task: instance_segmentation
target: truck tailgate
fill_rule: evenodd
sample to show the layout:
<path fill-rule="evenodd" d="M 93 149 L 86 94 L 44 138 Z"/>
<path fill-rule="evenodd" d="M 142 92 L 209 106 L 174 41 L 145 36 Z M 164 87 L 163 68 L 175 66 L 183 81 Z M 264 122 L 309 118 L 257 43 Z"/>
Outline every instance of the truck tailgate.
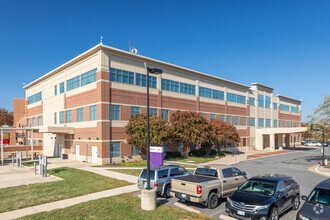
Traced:
<path fill-rule="evenodd" d="M 196 175 L 187 175 L 189 176 L 184 176 L 172 179 L 172 191 L 174 192 L 178 192 L 190 195 L 197 195 L 197 185 L 204 182 L 216 180 L 218 178 L 204 176 Z"/>

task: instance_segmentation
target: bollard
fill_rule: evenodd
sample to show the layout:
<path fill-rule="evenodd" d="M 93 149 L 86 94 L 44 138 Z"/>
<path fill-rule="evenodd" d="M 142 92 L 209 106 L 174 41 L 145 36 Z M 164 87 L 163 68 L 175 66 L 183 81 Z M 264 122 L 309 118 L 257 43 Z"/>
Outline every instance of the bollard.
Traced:
<path fill-rule="evenodd" d="M 41 155 L 39 155 L 39 175 L 43 174 L 41 172 L 42 161 L 41 163 Z"/>
<path fill-rule="evenodd" d="M 16 163 L 17 167 L 19 167 L 18 158 L 18 151 L 16 151 Z"/>
<path fill-rule="evenodd" d="M 34 162 L 34 175 L 36 175 L 36 162 Z"/>
<path fill-rule="evenodd" d="M 47 158 L 45 155 L 44 160 L 44 171 L 45 175 L 43 176 L 47 177 Z"/>
<path fill-rule="evenodd" d="M 22 152 L 19 152 L 20 158 L 20 167 L 22 167 Z"/>
<path fill-rule="evenodd" d="M 12 166 L 14 166 L 14 157 L 12 157 Z"/>

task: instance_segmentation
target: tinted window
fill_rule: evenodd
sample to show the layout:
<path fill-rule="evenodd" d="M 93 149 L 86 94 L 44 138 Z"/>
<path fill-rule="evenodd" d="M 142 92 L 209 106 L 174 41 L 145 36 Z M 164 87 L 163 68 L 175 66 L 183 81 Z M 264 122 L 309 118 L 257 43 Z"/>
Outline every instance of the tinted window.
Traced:
<path fill-rule="evenodd" d="M 278 191 L 280 192 L 284 192 L 286 188 L 284 182 L 283 181 L 279 183 L 278 186 Z"/>
<path fill-rule="evenodd" d="M 218 170 L 206 168 L 197 168 L 195 172 L 195 174 L 202 175 L 217 177 L 218 176 L 217 171 Z"/>
<path fill-rule="evenodd" d="M 231 168 L 226 168 L 228 169 L 223 169 L 222 171 L 224 179 L 225 178 L 233 177 L 233 172 Z"/>
<path fill-rule="evenodd" d="M 170 174 L 171 178 L 173 176 L 175 176 L 179 175 L 179 171 L 178 168 L 174 168 L 170 170 Z"/>
<path fill-rule="evenodd" d="M 162 170 L 158 171 L 158 178 L 160 179 L 169 177 L 168 176 L 168 169 L 164 170 Z"/>
<path fill-rule="evenodd" d="M 270 196 L 274 195 L 275 191 L 275 183 L 268 182 L 264 181 L 256 180 L 247 180 L 239 189 L 239 191 L 242 191 L 247 193 L 260 194 L 264 196 Z"/>
<path fill-rule="evenodd" d="M 181 167 L 178 168 L 179 174 L 180 175 L 185 175 L 187 173 L 186 169 L 185 169 Z"/>
<path fill-rule="evenodd" d="M 233 176 L 241 176 L 242 174 L 240 170 L 236 168 L 231 168 L 233 173 Z"/>
<path fill-rule="evenodd" d="M 140 176 L 140 178 L 147 179 L 147 170 L 143 170 Z M 154 180 L 154 175 L 155 175 L 154 171 L 150 171 L 150 179 L 153 180 Z"/>
<path fill-rule="evenodd" d="M 330 190 L 320 189 L 317 188 L 313 190 L 309 197 L 307 201 L 310 203 L 316 203 L 321 204 L 325 206 L 330 206 Z"/>

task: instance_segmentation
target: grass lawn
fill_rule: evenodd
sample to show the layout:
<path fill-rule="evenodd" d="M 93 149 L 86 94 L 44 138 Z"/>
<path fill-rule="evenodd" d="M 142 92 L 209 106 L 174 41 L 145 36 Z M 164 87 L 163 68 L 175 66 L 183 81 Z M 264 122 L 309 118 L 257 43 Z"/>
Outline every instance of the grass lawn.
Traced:
<path fill-rule="evenodd" d="M 117 172 L 121 173 L 135 176 L 139 176 L 141 172 L 142 169 L 109 169 L 109 171 Z"/>
<path fill-rule="evenodd" d="M 63 181 L 60 181 L 19 186 L 0 189 L 0 213 L 32 206 L 46 203 L 70 198 L 114 188 L 130 185 L 128 182 L 114 179 L 89 172 L 72 168 L 62 167 L 48 170 L 48 174 L 54 175 L 63 179 Z"/>
<path fill-rule="evenodd" d="M 25 166 L 30 167 L 34 166 L 34 162 L 36 162 L 37 167 L 39 165 L 39 161 L 28 161 L 26 162 L 22 162 L 22 165 Z M 48 162 L 47 162 L 47 164 L 52 164 Z"/>
<path fill-rule="evenodd" d="M 204 163 L 215 160 L 222 158 L 220 156 L 219 158 L 213 157 L 188 157 L 188 158 L 177 160 L 179 162 L 184 162 L 199 163 Z"/>
<path fill-rule="evenodd" d="M 23 219 L 29 219 L 33 220 L 38 219 L 42 220 L 45 219 L 119 219 L 117 220 L 126 219 L 139 219 L 143 220 L 148 219 L 171 219 L 175 220 L 180 219 L 212 219 L 204 215 L 201 215 L 177 209 L 172 208 L 168 206 L 164 205 L 159 206 L 155 211 L 144 211 L 140 209 L 141 205 L 140 198 L 134 196 L 130 194 L 122 194 L 120 195 L 91 201 L 62 209 L 59 209 L 48 212 L 44 212 L 24 217 Z"/>

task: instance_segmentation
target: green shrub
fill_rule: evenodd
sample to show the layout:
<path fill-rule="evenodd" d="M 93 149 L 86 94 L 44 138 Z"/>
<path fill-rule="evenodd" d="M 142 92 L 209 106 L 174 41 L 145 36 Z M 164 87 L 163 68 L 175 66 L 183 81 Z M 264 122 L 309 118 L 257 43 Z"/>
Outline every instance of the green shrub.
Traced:
<path fill-rule="evenodd" d="M 206 151 L 204 149 L 200 149 L 198 150 L 194 150 L 190 152 L 189 151 L 189 156 L 200 157 L 202 157 L 206 155 Z"/>
<path fill-rule="evenodd" d="M 213 149 L 211 150 L 209 155 L 212 156 L 213 156 L 217 155 L 217 151 Z"/>
<path fill-rule="evenodd" d="M 166 152 L 166 154 L 165 159 L 174 158 L 181 158 L 181 152 Z"/>

